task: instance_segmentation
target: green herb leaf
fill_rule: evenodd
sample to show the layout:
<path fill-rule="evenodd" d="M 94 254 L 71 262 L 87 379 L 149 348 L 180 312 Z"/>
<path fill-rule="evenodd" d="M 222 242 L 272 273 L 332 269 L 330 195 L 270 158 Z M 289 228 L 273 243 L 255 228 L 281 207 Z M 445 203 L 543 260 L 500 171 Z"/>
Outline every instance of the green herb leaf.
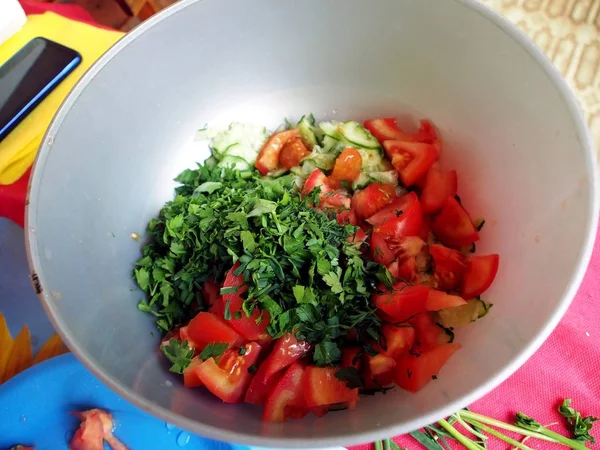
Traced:
<path fill-rule="evenodd" d="M 221 356 L 229 347 L 229 343 L 209 343 L 203 350 L 199 355 L 198 358 L 204 360 L 211 358 L 217 358 Z"/>
<path fill-rule="evenodd" d="M 323 366 L 327 365 L 332 364 L 340 360 L 341 356 L 341 352 L 338 346 L 333 342 L 327 340 L 323 340 L 315 346 L 314 359 L 315 363 L 319 366 Z"/>
<path fill-rule="evenodd" d="M 341 381 L 345 381 L 348 388 L 350 389 L 359 388 L 363 388 L 363 383 L 362 378 L 360 372 L 357 368 L 353 367 L 345 367 L 340 369 L 335 372 L 335 377 Z"/>
<path fill-rule="evenodd" d="M 171 339 L 168 344 L 162 346 L 161 350 L 173 365 L 169 370 L 172 372 L 182 374 L 184 370 L 188 367 L 191 362 L 194 352 L 189 346 L 187 340 L 183 342 L 176 339 Z"/>
<path fill-rule="evenodd" d="M 558 410 L 561 415 L 566 418 L 572 432 L 575 440 L 582 442 L 590 442 L 595 445 L 595 438 L 589 434 L 594 422 L 600 420 L 600 418 L 594 417 L 593 416 L 583 417 L 580 412 L 571 407 L 571 399 L 564 399 L 563 403 L 559 406 Z"/>

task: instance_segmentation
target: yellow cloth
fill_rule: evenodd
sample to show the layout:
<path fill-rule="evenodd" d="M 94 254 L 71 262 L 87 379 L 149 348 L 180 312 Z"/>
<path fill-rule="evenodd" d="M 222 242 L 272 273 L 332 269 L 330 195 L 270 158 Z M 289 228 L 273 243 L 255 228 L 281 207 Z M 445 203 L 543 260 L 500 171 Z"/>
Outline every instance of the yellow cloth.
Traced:
<path fill-rule="evenodd" d="M 76 50 L 81 54 L 82 60 L 79 66 L 70 74 L 9 134 L 0 143 L 0 184 L 11 184 L 19 179 L 32 164 L 44 134 L 58 108 L 73 86 L 93 63 L 113 44 L 122 36 L 122 32 L 102 29 L 66 18 L 50 12 L 39 15 L 30 15 L 26 24 L 20 31 L 0 46 L 0 65 L 4 63 L 32 39 L 41 36 Z"/>

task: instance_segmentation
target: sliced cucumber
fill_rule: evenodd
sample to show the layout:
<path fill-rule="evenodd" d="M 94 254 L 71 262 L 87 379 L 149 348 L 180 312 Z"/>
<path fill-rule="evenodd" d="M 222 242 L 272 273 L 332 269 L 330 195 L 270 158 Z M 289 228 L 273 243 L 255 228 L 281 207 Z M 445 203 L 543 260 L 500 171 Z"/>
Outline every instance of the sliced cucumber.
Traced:
<path fill-rule="evenodd" d="M 464 326 L 481 318 L 487 315 L 492 305 L 478 298 L 476 299 L 467 300 L 467 304 L 455 307 L 443 309 L 437 312 L 437 322 L 444 327 L 449 328 Z"/>
<path fill-rule="evenodd" d="M 210 168 L 213 168 L 217 166 L 218 162 L 218 160 L 213 156 L 211 156 L 205 160 L 205 165 Z"/>
<path fill-rule="evenodd" d="M 314 127 L 315 121 L 314 117 L 311 113 L 309 116 L 303 116 L 297 125 L 297 127 L 300 132 L 302 140 L 312 149 L 317 143 L 317 139 L 314 131 Z"/>
<path fill-rule="evenodd" d="M 380 147 L 379 141 L 366 129 L 359 123 L 355 121 L 347 121 L 341 125 L 341 132 L 345 139 L 356 146 L 363 148 L 369 148 L 376 149 Z"/>
<path fill-rule="evenodd" d="M 332 153 L 336 155 L 346 146 L 338 140 L 331 137 L 327 135 L 325 135 L 322 140 L 322 149 L 323 153 Z"/>
<path fill-rule="evenodd" d="M 216 134 L 211 140 L 209 145 L 214 156 L 218 159 L 222 159 L 225 155 L 238 156 L 244 158 L 249 165 L 253 165 L 262 146 L 268 137 L 267 130 L 263 127 L 233 122 L 227 129 Z"/>
<path fill-rule="evenodd" d="M 302 161 L 302 165 L 310 164 L 314 166 L 313 171 L 315 167 L 326 171 L 332 170 L 335 162 L 336 156 L 335 154 L 327 153 L 318 153 L 314 152 Z"/>
<path fill-rule="evenodd" d="M 325 135 L 330 137 L 338 141 L 340 141 L 343 137 L 340 131 L 342 123 L 335 121 L 331 121 L 329 122 L 320 122 L 319 127 Z"/>
<path fill-rule="evenodd" d="M 218 167 L 224 167 L 233 168 L 239 171 L 243 171 L 250 170 L 252 166 L 247 160 L 239 156 L 229 155 L 225 155 L 218 164 Z"/>
<path fill-rule="evenodd" d="M 362 159 L 362 170 L 368 172 L 368 173 L 381 171 L 383 168 L 385 159 L 383 154 L 381 150 L 377 149 L 365 149 L 359 148 L 358 151 L 361 155 Z"/>
<path fill-rule="evenodd" d="M 373 182 L 372 178 L 366 173 L 365 172 L 361 172 L 361 173 L 357 179 L 353 182 L 352 186 L 353 190 L 363 189 Z"/>
<path fill-rule="evenodd" d="M 389 171 L 375 172 L 369 172 L 369 176 L 373 181 L 378 183 L 394 185 L 398 185 L 398 173 L 394 169 Z"/>
<path fill-rule="evenodd" d="M 442 344 L 453 343 L 455 338 L 455 336 L 454 332 L 450 329 L 441 325 L 442 324 L 436 323 L 436 326 L 440 328 L 441 332 L 437 335 L 436 339 L 436 343 L 438 344 Z"/>

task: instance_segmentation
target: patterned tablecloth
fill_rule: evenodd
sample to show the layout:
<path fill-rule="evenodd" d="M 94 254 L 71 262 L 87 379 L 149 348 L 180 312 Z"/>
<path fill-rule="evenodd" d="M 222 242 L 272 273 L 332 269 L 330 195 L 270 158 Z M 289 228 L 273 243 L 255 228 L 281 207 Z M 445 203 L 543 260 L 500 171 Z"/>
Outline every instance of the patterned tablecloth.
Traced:
<path fill-rule="evenodd" d="M 594 137 L 597 151 L 600 147 L 600 0 L 479 0 L 508 18 L 532 38 L 554 63 L 576 94 Z M 54 333 L 30 287 L 26 262 L 22 229 L 7 220 L 0 218 L 0 383 L 33 363 L 64 351 L 56 337 L 52 338 L 47 345 L 42 346 Z M 548 410 L 554 407 L 555 395 L 571 395 L 567 392 L 549 392 L 536 383 L 549 383 L 543 376 L 552 377 L 545 363 L 552 357 L 562 360 L 561 351 L 571 354 L 571 348 L 559 349 L 575 332 L 578 340 L 600 335 L 600 310 L 593 298 L 595 287 L 600 288 L 600 282 L 594 272 L 600 265 L 600 253 L 598 245 L 586 280 L 573 305 L 556 331 L 545 345 L 519 372 L 475 406 L 504 419 L 511 411 L 509 403 L 526 390 L 530 393 L 523 398 L 530 398 L 531 390 L 539 393 L 540 402 L 548 402 L 539 407 Z M 573 357 L 580 360 L 577 367 L 560 364 L 574 382 L 585 385 L 583 390 L 570 389 L 568 381 L 550 388 L 567 388 L 583 395 L 587 392 L 590 399 L 600 401 L 600 383 L 597 372 L 600 353 L 583 354 L 587 351 L 583 345 Z M 540 373 L 534 378 L 527 376 L 533 364 L 540 367 Z M 576 311 L 586 310 L 586 318 L 580 317 Z M 596 405 L 596 410 L 587 412 L 599 415 L 600 411 Z M 11 337 L 19 335 L 14 344 Z"/>

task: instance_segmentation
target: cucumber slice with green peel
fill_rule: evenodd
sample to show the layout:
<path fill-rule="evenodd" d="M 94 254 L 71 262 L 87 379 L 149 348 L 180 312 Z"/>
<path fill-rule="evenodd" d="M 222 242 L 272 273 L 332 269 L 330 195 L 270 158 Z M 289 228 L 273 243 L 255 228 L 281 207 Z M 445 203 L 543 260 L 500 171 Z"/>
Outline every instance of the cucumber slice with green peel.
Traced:
<path fill-rule="evenodd" d="M 312 152 L 314 153 L 310 155 L 302 161 L 302 165 L 310 164 L 314 166 L 314 168 L 318 168 L 322 170 L 327 171 L 332 170 L 336 159 L 336 155 L 327 153 L 316 153 Z"/>
<path fill-rule="evenodd" d="M 362 170 L 368 172 L 372 172 L 379 171 L 383 170 L 385 158 L 381 150 L 377 149 L 364 149 L 360 148 L 362 149 L 357 149 L 361 155 L 362 159 Z"/>
<path fill-rule="evenodd" d="M 218 163 L 218 160 L 213 156 L 211 156 L 205 160 L 205 166 L 212 168 L 216 167 Z"/>
<path fill-rule="evenodd" d="M 461 326 L 467 325 L 487 315 L 490 309 L 493 305 L 478 298 L 476 299 L 467 300 L 467 304 L 455 307 L 443 309 L 437 312 L 437 322 L 442 326 L 446 328 L 460 327 Z"/>
<path fill-rule="evenodd" d="M 299 122 L 298 121 L 297 127 L 300 132 L 302 140 L 312 149 L 317 143 L 317 138 L 315 134 L 314 127 L 315 120 L 313 115 L 311 114 L 308 116 L 303 116 Z"/>
<path fill-rule="evenodd" d="M 344 138 L 350 143 L 362 148 L 370 148 L 375 149 L 380 148 L 380 142 L 366 129 L 359 123 L 355 121 L 348 121 L 340 124 L 339 128 Z"/>
<path fill-rule="evenodd" d="M 335 121 L 331 121 L 329 122 L 320 122 L 318 126 L 325 135 L 338 141 L 342 140 L 341 127 L 342 123 Z"/>
<path fill-rule="evenodd" d="M 217 159 L 221 159 L 224 155 L 229 154 L 233 156 L 242 156 L 251 165 L 254 163 L 259 152 L 269 135 L 267 131 L 264 127 L 234 122 L 226 129 L 216 134 L 211 140 L 209 146 L 213 154 Z M 231 150 L 235 147 L 235 151 Z"/>
<path fill-rule="evenodd" d="M 233 168 L 239 171 L 246 171 L 251 169 L 252 165 L 245 159 L 239 156 L 230 155 L 226 155 L 218 162 L 218 167 L 224 167 Z"/>
<path fill-rule="evenodd" d="M 390 171 L 373 172 L 369 172 L 369 177 L 373 180 L 371 181 L 384 184 L 388 184 L 396 186 L 399 182 L 398 177 L 398 172 L 395 170 L 388 170 Z"/>

